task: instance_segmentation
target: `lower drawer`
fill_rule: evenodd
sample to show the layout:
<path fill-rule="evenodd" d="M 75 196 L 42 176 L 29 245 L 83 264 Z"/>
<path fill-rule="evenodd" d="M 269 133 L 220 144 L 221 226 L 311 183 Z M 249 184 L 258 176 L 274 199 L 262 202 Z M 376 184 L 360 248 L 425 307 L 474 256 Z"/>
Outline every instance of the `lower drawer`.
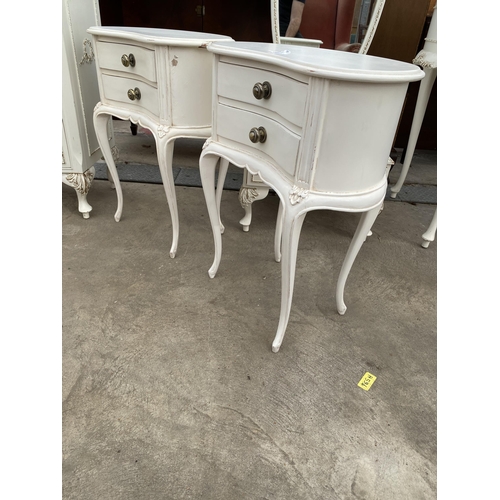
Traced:
<path fill-rule="evenodd" d="M 240 144 L 243 149 L 251 153 L 262 153 L 272 159 L 274 163 L 290 176 L 294 176 L 301 137 L 274 120 L 262 115 L 225 105 L 219 104 L 217 108 L 217 133 L 219 140 L 225 138 Z M 263 127 L 268 137 L 264 143 L 253 143 L 249 137 L 250 129 Z"/>
<path fill-rule="evenodd" d="M 158 118 L 159 112 L 159 102 L 157 89 L 141 81 L 128 78 L 118 77 L 106 75 L 102 75 L 103 91 L 105 99 L 122 103 L 132 107 L 139 107 L 145 109 Z M 131 100 L 128 96 L 128 90 L 138 88 L 140 92 L 140 99 Z"/>

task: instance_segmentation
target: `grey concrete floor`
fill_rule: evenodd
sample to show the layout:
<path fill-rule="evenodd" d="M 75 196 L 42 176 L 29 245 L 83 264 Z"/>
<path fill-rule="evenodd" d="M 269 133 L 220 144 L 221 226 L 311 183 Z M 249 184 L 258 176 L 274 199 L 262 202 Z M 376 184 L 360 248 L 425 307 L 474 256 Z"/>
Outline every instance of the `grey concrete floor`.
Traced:
<path fill-rule="evenodd" d="M 201 188 L 177 186 L 181 236 L 176 258 L 170 260 L 171 222 L 162 185 L 123 181 L 124 209 L 121 222 L 115 223 L 116 195 L 106 180 L 95 180 L 87 197 L 93 208 L 89 220 L 81 218 L 73 189 L 62 184 L 63 273 L 63 498 L 84 500 L 201 499 L 233 500 L 246 499 L 433 499 L 437 496 L 436 365 L 436 240 L 425 250 L 420 240 L 434 213 L 435 204 L 387 202 L 351 271 L 345 290 L 346 314 L 340 317 L 335 308 L 335 286 L 340 267 L 359 217 L 353 213 L 313 212 L 306 217 L 299 245 L 295 289 L 290 320 L 279 354 L 270 351 L 278 321 L 280 302 L 280 266 L 273 259 L 273 237 L 279 198 L 272 196 L 255 203 L 251 230 L 244 234 L 238 222 L 243 215 L 236 191 L 225 190 L 221 206 L 224 226 L 222 262 L 216 277 L 210 280 L 207 272 L 213 260 L 213 240 Z M 425 161 L 412 165 L 410 182 L 435 184 L 436 162 Z M 175 149 L 174 164 L 195 168 L 197 144 L 187 141 Z M 367 371 L 378 377 L 368 392 L 357 385 Z M 124 146 L 122 160 L 137 161 Z M 143 156 L 136 150 L 141 163 L 153 163 L 151 156 Z M 130 140 L 125 131 L 117 142 Z"/>

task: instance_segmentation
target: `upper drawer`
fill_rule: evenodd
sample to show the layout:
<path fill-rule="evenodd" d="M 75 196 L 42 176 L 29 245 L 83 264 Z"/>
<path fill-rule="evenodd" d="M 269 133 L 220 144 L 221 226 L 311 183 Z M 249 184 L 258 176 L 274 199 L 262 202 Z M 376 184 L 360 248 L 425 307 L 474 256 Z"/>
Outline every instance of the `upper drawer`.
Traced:
<path fill-rule="evenodd" d="M 307 96 L 308 85 L 292 78 L 270 71 L 219 62 L 218 71 L 217 91 L 219 96 L 245 102 L 275 112 L 283 118 L 300 127 L 303 123 Z M 253 95 L 254 84 L 268 82 L 271 86 L 271 97 L 258 99 Z"/>
<path fill-rule="evenodd" d="M 101 69 L 105 69 L 125 72 L 131 75 L 140 76 L 152 82 L 156 82 L 156 74 L 155 51 L 138 46 L 127 44 L 105 42 L 99 41 L 97 44 L 98 64 Z M 131 53 L 135 61 L 135 66 L 129 65 L 127 66 L 122 63 L 122 56 L 126 55 L 129 59 Z"/>

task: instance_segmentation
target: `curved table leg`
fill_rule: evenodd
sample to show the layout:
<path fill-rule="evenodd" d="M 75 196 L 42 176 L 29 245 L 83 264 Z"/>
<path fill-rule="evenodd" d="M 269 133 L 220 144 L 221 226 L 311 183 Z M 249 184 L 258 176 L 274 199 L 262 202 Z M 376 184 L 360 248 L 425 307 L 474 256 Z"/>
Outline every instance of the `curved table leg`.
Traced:
<path fill-rule="evenodd" d="M 422 236 L 423 240 L 424 240 L 421 245 L 424 248 L 428 248 L 430 243 L 430 242 L 434 241 L 437 228 L 437 207 L 436 209 L 433 216 L 433 217 L 429 226 Z"/>
<path fill-rule="evenodd" d="M 283 227 L 283 205 L 280 199 L 276 224 L 274 242 L 274 253 L 276 262 L 281 262 L 281 242 Z"/>
<path fill-rule="evenodd" d="M 208 272 L 211 279 L 214 278 L 217 272 L 221 260 L 222 246 L 222 240 L 220 222 L 220 211 L 217 204 L 218 203 L 215 188 L 215 172 L 219 157 L 213 154 L 207 155 L 202 154 L 200 158 L 200 174 L 202 185 L 213 233 L 215 252 L 214 260 L 212 265 Z"/>
<path fill-rule="evenodd" d="M 368 211 L 362 214 L 356 230 L 341 268 L 336 289 L 336 303 L 339 314 L 343 315 L 346 311 L 347 308 L 343 299 L 344 290 L 346 281 L 355 259 L 370 229 L 374 223 L 379 213 L 382 202 L 380 204 Z"/>
<path fill-rule="evenodd" d="M 281 306 L 279 322 L 276 335 L 272 344 L 272 352 L 278 352 L 282 342 L 289 319 L 293 294 L 297 252 L 301 229 L 305 218 L 306 212 L 296 216 L 295 211 L 285 209 L 282 219 L 283 223 L 283 227 L 281 239 L 282 245 L 281 276 Z"/>
<path fill-rule="evenodd" d="M 108 135 L 107 128 L 111 115 L 101 112 L 100 113 L 96 107 L 94 114 L 94 126 L 99 145 L 105 161 L 107 165 L 108 172 L 111 176 L 117 195 L 117 209 L 114 217 L 117 222 L 120 220 L 123 208 L 123 196 L 121 187 L 112 151 L 108 141 Z"/>
<path fill-rule="evenodd" d="M 87 196 L 93 179 L 95 175 L 95 169 L 93 166 L 83 173 L 63 174 L 62 179 L 63 183 L 72 187 L 75 189 L 78 201 L 78 209 L 85 220 L 89 218 L 92 207 L 87 200 Z"/>
<path fill-rule="evenodd" d="M 396 184 L 391 189 L 391 198 L 396 198 L 403 185 L 409 170 L 424 117 L 426 109 L 434 82 L 437 76 L 437 69 L 433 68 L 423 68 L 426 76 L 421 80 L 413 119 L 404 161 L 401 173 Z"/>
<path fill-rule="evenodd" d="M 224 158 L 220 158 L 219 167 L 219 171 L 217 181 L 216 198 L 216 202 L 219 215 L 219 219 L 221 234 L 223 234 L 225 229 L 221 221 L 220 212 L 221 200 L 224 186 L 224 182 L 226 177 L 229 165 L 229 161 Z"/>
<path fill-rule="evenodd" d="M 259 187 L 241 186 L 239 193 L 239 200 L 241 205 L 245 212 L 244 216 L 239 222 L 242 226 L 243 231 L 248 232 L 252 217 L 252 202 L 263 199 L 267 196 L 269 192 L 269 188 L 264 186 L 263 187 Z"/>
<path fill-rule="evenodd" d="M 179 237 L 179 220 L 172 166 L 175 138 L 167 136 L 161 138 L 154 132 L 155 141 L 156 139 L 159 168 L 170 212 L 172 225 L 172 243 L 170 251 L 170 257 L 174 258 L 177 250 Z"/>

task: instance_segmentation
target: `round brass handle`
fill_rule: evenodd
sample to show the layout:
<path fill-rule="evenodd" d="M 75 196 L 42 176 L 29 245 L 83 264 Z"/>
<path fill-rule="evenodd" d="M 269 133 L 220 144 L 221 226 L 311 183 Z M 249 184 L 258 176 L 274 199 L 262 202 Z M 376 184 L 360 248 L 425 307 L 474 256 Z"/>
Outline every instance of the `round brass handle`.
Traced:
<path fill-rule="evenodd" d="M 271 84 L 267 81 L 262 82 L 264 83 L 256 83 L 253 87 L 253 94 L 256 99 L 269 99 L 272 93 L 272 88 Z"/>
<path fill-rule="evenodd" d="M 129 54 L 129 55 L 124 54 L 123 56 L 122 54 L 121 60 L 122 64 L 126 67 L 130 66 L 133 67 L 135 66 L 135 57 L 133 54 Z"/>
<path fill-rule="evenodd" d="M 250 140 L 253 144 L 258 142 L 262 143 L 266 142 L 267 138 L 267 132 L 265 128 L 263 127 L 254 127 L 250 130 L 249 135 Z"/>
<path fill-rule="evenodd" d="M 135 89 L 129 89 L 127 93 L 128 98 L 133 101 L 134 100 L 140 100 L 141 98 L 141 94 L 140 89 L 136 87 Z"/>

